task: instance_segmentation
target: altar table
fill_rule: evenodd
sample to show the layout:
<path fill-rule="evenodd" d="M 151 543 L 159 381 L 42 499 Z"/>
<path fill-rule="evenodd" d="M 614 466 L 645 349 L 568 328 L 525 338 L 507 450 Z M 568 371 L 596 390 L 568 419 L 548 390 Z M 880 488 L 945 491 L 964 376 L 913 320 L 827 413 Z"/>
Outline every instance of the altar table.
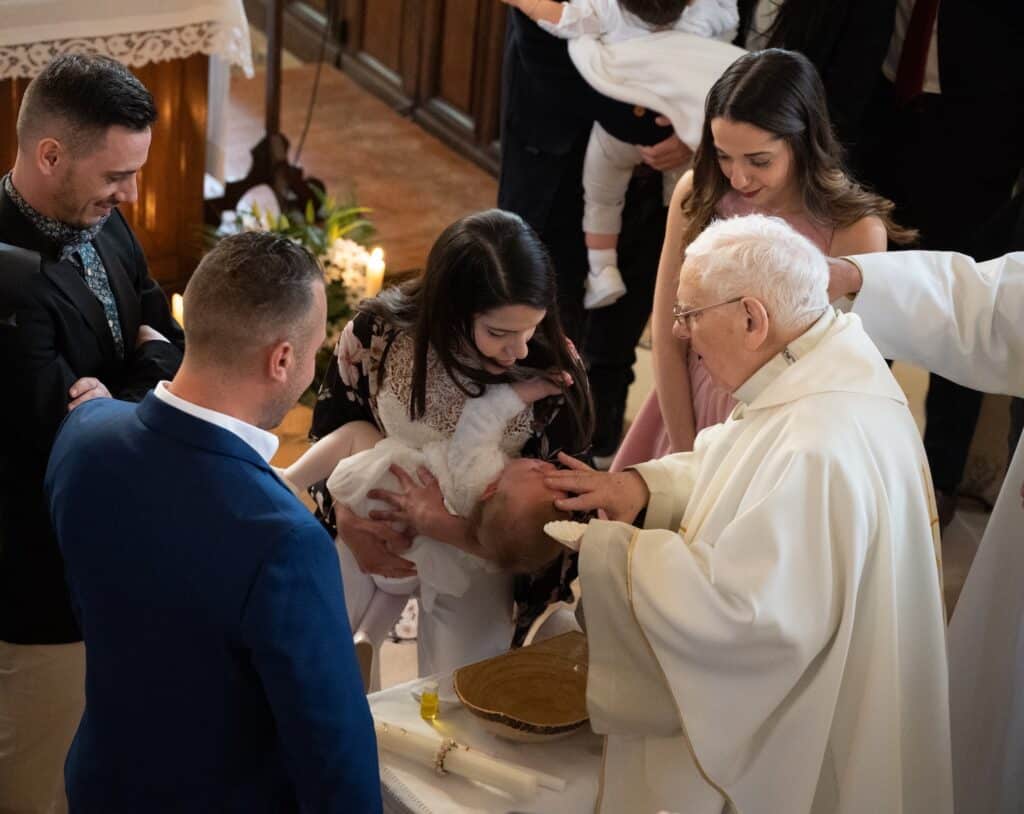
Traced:
<path fill-rule="evenodd" d="M 533 799 L 520 800 L 452 775 L 441 776 L 408 760 L 385 751 L 380 752 L 381 782 L 385 814 L 454 814 L 459 811 L 477 814 L 509 814 L 514 811 L 535 814 L 591 814 L 595 807 L 604 741 L 586 726 L 566 738 L 542 743 L 516 743 L 499 738 L 485 731 L 474 716 L 462 707 L 443 712 L 434 726 L 420 719 L 418 704 L 410 693 L 428 679 L 418 679 L 369 695 L 368 700 L 375 719 L 400 726 L 410 731 L 448 737 L 499 758 L 564 779 L 568 783 L 564 792 L 541 788 Z"/>

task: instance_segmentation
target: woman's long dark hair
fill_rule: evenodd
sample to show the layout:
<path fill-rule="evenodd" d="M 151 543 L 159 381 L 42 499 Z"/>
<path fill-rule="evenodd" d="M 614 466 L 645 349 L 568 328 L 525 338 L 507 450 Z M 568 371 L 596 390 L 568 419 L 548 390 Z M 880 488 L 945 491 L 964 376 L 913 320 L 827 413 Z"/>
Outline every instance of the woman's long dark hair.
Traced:
<path fill-rule="evenodd" d="M 711 128 L 711 121 L 717 117 L 752 125 L 784 139 L 792 150 L 797 184 L 802 193 L 804 209 L 812 219 L 827 227 L 846 227 L 866 216 L 876 216 L 882 221 L 892 242 L 906 245 L 916 240 L 917 232 L 897 225 L 892 217 L 893 203 L 862 187 L 846 173 L 842 148 L 833 132 L 821 80 L 814 65 L 801 53 L 773 48 L 743 55 L 732 64 L 714 84 L 706 100 L 702 138 L 695 155 L 693 171 L 693 191 L 682 206 L 688 221 L 682 244 L 688 245 L 714 218 L 719 201 L 731 186 L 720 168 Z"/>
<path fill-rule="evenodd" d="M 555 274 L 549 255 L 533 229 L 514 213 L 493 209 L 466 216 L 447 227 L 432 246 L 424 275 L 363 302 L 359 307 L 414 336 L 414 355 L 410 416 L 414 421 L 425 413 L 428 348 L 432 347 L 448 376 L 469 397 L 479 397 L 489 384 L 521 380 L 555 369 L 570 372 L 574 383 L 564 390 L 565 403 L 573 418 L 576 449 L 581 450 L 589 446 L 595 418 L 585 368 L 565 336 L 559 317 Z M 487 372 L 482 367 L 485 360 L 473 340 L 473 319 L 487 311 L 518 304 L 546 312 L 528 346 L 528 355 L 522 364 L 498 376 Z"/>

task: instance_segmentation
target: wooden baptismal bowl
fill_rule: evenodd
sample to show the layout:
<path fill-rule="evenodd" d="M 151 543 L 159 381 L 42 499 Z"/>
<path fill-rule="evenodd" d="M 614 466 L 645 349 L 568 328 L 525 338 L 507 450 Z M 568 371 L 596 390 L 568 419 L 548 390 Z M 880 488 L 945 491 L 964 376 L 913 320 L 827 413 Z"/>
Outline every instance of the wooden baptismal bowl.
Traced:
<path fill-rule="evenodd" d="M 587 648 L 585 635 L 578 632 L 569 632 L 545 641 L 458 669 L 454 675 L 454 689 L 465 707 L 480 720 L 485 729 L 501 737 L 522 742 L 539 742 L 567 736 L 588 721 L 586 704 Z"/>

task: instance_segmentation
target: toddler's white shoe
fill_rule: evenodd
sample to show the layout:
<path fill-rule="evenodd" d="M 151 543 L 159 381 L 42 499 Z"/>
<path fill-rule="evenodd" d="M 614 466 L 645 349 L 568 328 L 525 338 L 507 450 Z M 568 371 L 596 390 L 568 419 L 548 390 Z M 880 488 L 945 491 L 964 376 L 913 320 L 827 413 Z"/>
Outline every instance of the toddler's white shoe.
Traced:
<path fill-rule="evenodd" d="M 619 299 L 627 292 L 619 270 L 614 266 L 605 266 L 597 273 L 588 273 L 585 284 L 584 308 L 590 310 L 601 308 L 612 304 Z"/>

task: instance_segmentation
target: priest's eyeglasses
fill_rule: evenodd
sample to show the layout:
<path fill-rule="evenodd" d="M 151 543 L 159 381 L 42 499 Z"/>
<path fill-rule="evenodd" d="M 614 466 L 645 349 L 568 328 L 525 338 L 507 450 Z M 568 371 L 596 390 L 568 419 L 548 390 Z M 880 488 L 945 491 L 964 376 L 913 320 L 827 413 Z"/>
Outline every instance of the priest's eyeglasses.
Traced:
<path fill-rule="evenodd" d="M 739 302 L 744 298 L 741 295 L 721 302 L 701 307 L 685 309 L 677 304 L 673 306 L 672 314 L 674 322 L 689 331 L 691 326 L 691 319 L 699 313 L 715 308 Z"/>

